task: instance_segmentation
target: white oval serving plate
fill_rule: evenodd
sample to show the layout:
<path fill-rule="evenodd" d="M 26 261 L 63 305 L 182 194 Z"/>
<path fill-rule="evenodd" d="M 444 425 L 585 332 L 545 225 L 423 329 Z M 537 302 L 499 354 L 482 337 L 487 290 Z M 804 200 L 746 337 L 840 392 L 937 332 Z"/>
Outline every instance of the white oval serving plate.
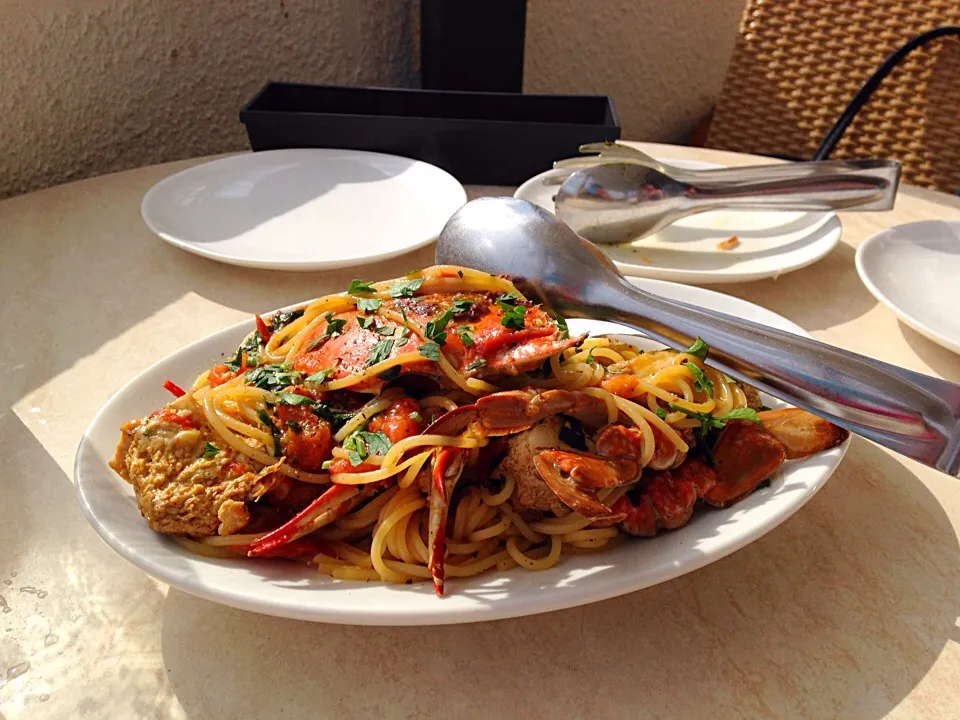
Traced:
<path fill-rule="evenodd" d="M 87 428 L 76 455 L 74 474 L 77 493 L 85 516 L 102 538 L 120 555 L 155 578 L 194 595 L 248 611 L 305 620 L 364 625 L 422 625 L 473 622 L 527 615 L 567 608 L 628 593 L 683 575 L 717 560 L 761 537 L 797 511 L 821 488 L 843 458 L 847 444 L 802 461 L 787 462 L 775 475 L 770 486 L 759 490 L 730 509 L 699 511 L 687 526 L 651 539 L 629 541 L 608 552 L 566 557 L 555 567 L 539 573 L 518 569 L 448 582 L 447 597 L 437 599 L 430 584 L 397 585 L 337 581 L 297 564 L 282 561 L 215 559 L 194 555 L 163 535 L 151 531 L 139 514 L 131 487 L 108 467 L 124 422 L 147 414 L 170 399 L 161 385 L 166 378 L 189 386 L 198 369 L 214 363 L 221 354 L 236 346 L 250 329 L 248 322 L 220 331 L 165 358 L 135 378 L 108 401 Z M 803 330 L 784 318 L 748 302 L 703 289 L 644 279 L 634 283 L 649 291 L 805 335 Z M 570 320 L 571 332 L 616 333 L 625 329 L 612 323 Z M 655 345 L 640 337 L 638 344 Z"/>
<path fill-rule="evenodd" d="M 599 246 L 624 274 L 694 284 L 718 284 L 750 281 L 774 277 L 811 265 L 827 255 L 840 241 L 842 225 L 834 212 L 767 212 L 713 211 L 685 218 L 650 236 L 627 244 Z M 541 180 L 552 170 L 525 181 L 513 196 L 536 204 L 553 213 L 555 209 L 553 198 L 559 187 L 555 185 L 545 186 Z M 667 164 L 689 169 L 710 169 L 722 166 L 704 162 L 656 158 Z M 740 245 L 730 250 L 720 250 L 716 245 L 734 235 L 738 237 Z"/>
<path fill-rule="evenodd" d="M 183 250 L 228 264 L 274 270 L 308 271 L 366 264 L 406 253 L 433 242 L 452 213 L 467 201 L 464 188 L 452 175 L 432 165 L 403 157 L 363 151 L 332 149 L 286 149 L 234 155 L 196 166 L 162 180 L 147 192 L 141 204 L 142 217 L 149 228 L 165 241 Z"/>
<path fill-rule="evenodd" d="M 929 339 L 955 352 L 960 353 L 960 238 L 960 222 L 933 220 L 906 224 L 887 229 L 871 236 L 858 247 L 855 258 L 858 274 L 867 288 L 877 299 L 888 307 L 905 323 Z"/>

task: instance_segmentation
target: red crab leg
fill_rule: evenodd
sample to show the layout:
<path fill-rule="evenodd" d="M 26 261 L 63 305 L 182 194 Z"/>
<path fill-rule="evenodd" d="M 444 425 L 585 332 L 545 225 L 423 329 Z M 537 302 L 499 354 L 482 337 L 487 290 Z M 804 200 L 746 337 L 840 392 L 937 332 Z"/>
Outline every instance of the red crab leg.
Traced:
<path fill-rule="evenodd" d="M 359 502 L 377 493 L 385 487 L 385 483 L 374 483 L 366 486 L 340 485 L 335 484 L 289 521 L 252 543 L 248 555 L 252 557 L 266 556 L 281 546 L 294 541 L 332 522 L 346 513 Z"/>
<path fill-rule="evenodd" d="M 444 563 L 446 551 L 445 537 L 450 497 L 463 469 L 464 450 L 457 448 L 441 448 L 434 457 L 431 491 L 429 498 L 428 544 L 430 555 L 428 566 L 432 576 L 436 594 L 442 597 L 444 589 L 445 570 Z"/>

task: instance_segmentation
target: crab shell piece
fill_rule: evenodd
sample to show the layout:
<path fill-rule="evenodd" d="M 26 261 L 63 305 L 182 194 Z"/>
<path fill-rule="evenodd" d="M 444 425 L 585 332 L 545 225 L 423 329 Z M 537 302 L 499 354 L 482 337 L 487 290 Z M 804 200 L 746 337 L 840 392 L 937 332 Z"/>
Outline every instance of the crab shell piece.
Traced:
<path fill-rule="evenodd" d="M 446 543 L 446 529 L 450 499 L 456 484 L 463 470 L 466 451 L 462 449 L 445 447 L 438 449 L 433 458 L 432 479 L 429 496 L 428 537 L 429 560 L 428 568 L 431 573 L 436 594 L 441 597 L 444 592 Z"/>
<path fill-rule="evenodd" d="M 558 450 L 543 450 L 533 459 L 536 469 L 544 481 L 563 503 L 585 517 L 609 523 L 620 522 L 626 515 L 612 510 L 598 500 L 595 493 L 599 489 L 621 487 L 636 482 L 642 472 L 638 463 L 634 458 L 623 457 L 608 459 L 587 453 Z"/>

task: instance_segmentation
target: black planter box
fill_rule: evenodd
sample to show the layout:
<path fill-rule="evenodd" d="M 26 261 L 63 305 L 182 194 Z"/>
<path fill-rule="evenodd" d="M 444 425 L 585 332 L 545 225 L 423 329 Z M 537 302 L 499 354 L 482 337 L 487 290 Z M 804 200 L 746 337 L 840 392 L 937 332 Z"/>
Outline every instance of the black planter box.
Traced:
<path fill-rule="evenodd" d="M 620 139 L 620 129 L 611 98 L 604 96 L 564 96 L 308 85 L 270 82 L 240 112 L 240 121 L 245 124 L 252 151 L 302 147 L 320 147 L 376 151 L 418 159 L 443 168 L 465 184 L 516 185 L 551 167 L 555 160 L 578 155 L 579 144 Z"/>

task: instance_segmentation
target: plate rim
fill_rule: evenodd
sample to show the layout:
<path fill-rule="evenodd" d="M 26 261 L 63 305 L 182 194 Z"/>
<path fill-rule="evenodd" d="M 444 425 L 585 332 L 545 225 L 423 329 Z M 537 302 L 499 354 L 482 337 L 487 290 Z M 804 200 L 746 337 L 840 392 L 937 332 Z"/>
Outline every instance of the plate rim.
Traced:
<path fill-rule="evenodd" d="M 376 263 L 418 250 L 436 241 L 438 234 L 426 237 L 402 248 L 387 250 L 378 254 L 342 260 L 314 260 L 308 261 L 286 260 L 259 260 L 209 249 L 174 235 L 160 228 L 150 213 L 149 206 L 163 190 L 199 170 L 239 160 L 267 155 L 292 154 L 315 154 L 319 156 L 326 153 L 339 152 L 359 156 L 373 156 L 408 161 L 412 166 L 419 165 L 426 166 L 450 183 L 451 190 L 456 186 L 460 208 L 468 199 L 466 188 L 459 180 L 443 168 L 421 160 L 393 154 L 344 148 L 280 148 L 271 150 L 239 152 L 220 157 L 185 168 L 163 178 L 155 183 L 144 193 L 140 203 L 140 215 L 144 223 L 151 232 L 165 242 L 179 249 L 210 260 L 234 266 L 268 270 L 300 271 L 307 272 L 355 267 Z"/>
<path fill-rule="evenodd" d="M 824 226 L 825 238 L 833 237 L 832 241 L 826 240 L 822 241 L 824 246 L 813 257 L 786 267 L 781 267 L 774 271 L 731 272 L 712 270 L 682 270 L 626 263 L 611 259 L 622 273 L 629 276 L 679 283 L 712 284 L 730 284 L 774 278 L 808 267 L 818 262 L 831 253 L 840 243 L 843 233 L 842 222 L 835 211 L 818 212 L 812 211 L 802 211 L 806 214 L 825 216 Z M 663 163 L 695 169 L 714 169 L 736 167 L 714 162 L 676 158 L 653 154 L 654 158 Z M 524 200 L 520 193 L 554 170 L 550 168 L 524 181 L 515 191 L 513 197 Z"/>
<path fill-rule="evenodd" d="M 460 624 L 489 621 L 534 615 L 586 605 L 638 591 L 688 574 L 724 558 L 754 542 L 781 525 L 810 501 L 823 487 L 843 460 L 853 436 L 841 445 L 824 453 L 831 460 L 814 484 L 772 519 L 753 527 L 741 537 L 716 550 L 698 554 L 694 560 L 685 560 L 681 573 L 670 567 L 651 577 L 640 575 L 598 591 L 580 594 L 524 592 L 504 606 L 493 604 L 455 608 L 448 612 L 427 603 L 418 608 L 404 609 L 351 610 L 346 602 L 335 608 L 293 605 L 280 599 L 249 599 L 233 587 L 211 587 L 193 577 L 186 578 L 152 556 L 126 544 L 112 530 L 108 519 L 101 519 L 88 496 L 84 465 L 89 462 L 99 462 L 91 435 L 114 404 L 146 375 L 157 370 L 176 357 L 211 341 L 214 337 L 248 329 L 249 321 L 241 321 L 209 334 L 161 358 L 134 376 L 107 399 L 84 430 L 75 455 L 73 470 L 75 493 L 86 520 L 105 543 L 129 563 L 156 579 L 191 595 L 223 605 L 255 613 L 300 620 L 361 626 L 416 626 Z M 803 336 L 810 335 L 787 318 L 754 303 L 708 289 L 649 278 L 630 278 L 631 282 L 655 289 L 659 286 L 674 286 L 704 297 L 719 296 L 759 308 L 774 315 Z M 346 598 L 355 583 L 343 587 Z M 143 530 L 153 533 L 144 522 Z M 298 307 L 302 302 L 287 307 Z"/>
<path fill-rule="evenodd" d="M 960 221 L 935 219 L 905 223 L 874 232 L 858 246 L 855 255 L 855 266 L 861 281 L 874 298 L 889 309 L 902 321 L 923 336 L 950 351 L 960 354 L 960 336 L 954 339 L 944 335 L 904 309 L 891 298 L 875 283 L 865 265 L 864 256 L 870 252 L 879 252 L 874 246 L 879 247 L 888 237 L 892 237 L 908 228 L 931 224 L 946 224 L 954 227 L 956 234 L 960 239 Z"/>

